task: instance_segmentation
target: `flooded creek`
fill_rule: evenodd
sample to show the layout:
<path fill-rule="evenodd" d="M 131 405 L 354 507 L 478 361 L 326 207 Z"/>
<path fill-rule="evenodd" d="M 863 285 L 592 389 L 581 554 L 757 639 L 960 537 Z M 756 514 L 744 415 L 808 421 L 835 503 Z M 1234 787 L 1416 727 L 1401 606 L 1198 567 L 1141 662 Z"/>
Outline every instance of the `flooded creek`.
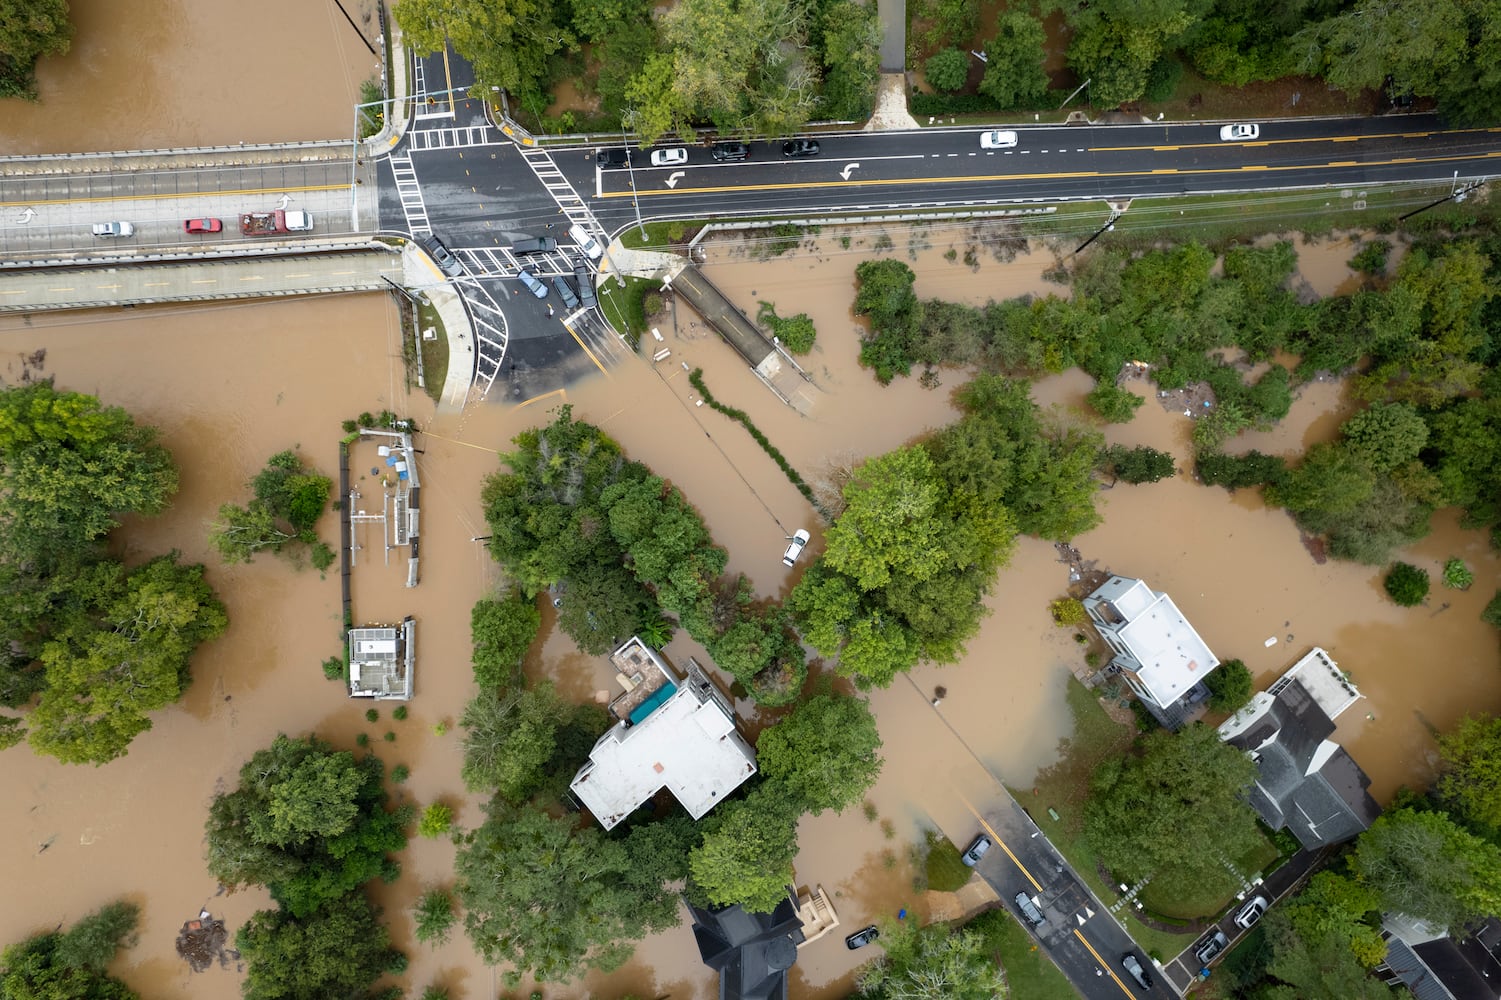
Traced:
<path fill-rule="evenodd" d="M 0 840 L 0 870 L 27 905 L 0 912 L 0 942 L 11 942 L 122 896 L 142 904 L 141 939 L 115 967 L 141 994 L 173 1000 L 237 998 L 241 979 L 233 967 L 192 974 L 172 950 L 178 927 L 205 906 L 235 929 L 268 899 L 257 890 L 220 898 L 202 863 L 202 821 L 214 792 L 234 786 L 241 762 L 279 733 L 315 732 L 346 748 L 363 732 L 384 761 L 412 769 L 398 800 L 455 805 L 459 825 L 473 828 L 482 816 L 460 781 L 457 719 L 473 689 L 468 650 L 469 607 L 501 581 L 483 547 L 478 488 L 516 431 L 544 421 L 562 400 L 684 491 L 760 596 L 784 596 L 799 574 L 779 563 L 785 535 L 807 526 L 821 551 L 821 520 L 743 429 L 699 402 L 681 364 L 702 368 L 715 397 L 746 412 L 807 479 L 910 441 L 955 418 L 950 396 L 963 374 L 946 370 L 936 391 L 905 378 L 884 389 L 855 360 L 861 323 L 850 314 L 856 253 L 799 251 L 756 264 L 712 251 L 706 273 L 748 313 L 766 298 L 785 316 L 808 311 L 820 334 L 806 365 L 818 388 L 810 416 L 783 406 L 683 305 L 661 328 L 672 356 L 657 366 L 637 359 L 528 406 L 496 401 L 438 419 L 424 396 L 404 392 L 395 312 L 382 296 L 0 321 L 0 375 L 17 380 L 23 355 L 46 348 L 44 373 L 158 426 L 182 471 L 182 488 L 168 514 L 126 525 L 126 557 L 139 558 L 174 547 L 205 563 L 232 620 L 226 635 L 199 652 L 186 699 L 159 713 L 125 758 L 100 769 L 67 768 L 14 748 L 0 779 L 11 817 Z M 1105 524 L 1075 541 L 1085 559 L 1168 590 L 1220 657 L 1242 657 L 1264 685 L 1314 643 L 1326 647 L 1368 697 L 1340 719 L 1339 736 L 1373 779 L 1377 799 L 1430 776 L 1429 729 L 1501 707 L 1496 634 L 1477 617 L 1501 570 L 1481 535 L 1460 530 L 1449 512 L 1405 557 L 1434 571 L 1447 555 L 1462 555 L 1478 577 L 1469 593 L 1435 589 L 1427 608 L 1399 609 L 1385 598 L 1375 569 L 1310 559 L 1286 515 L 1181 476 L 1152 486 L 1118 486 L 1100 495 Z M 875 811 L 804 818 L 796 876 L 832 894 L 842 927 L 800 954 L 793 982 L 798 1000 L 841 997 L 864 953 L 845 950 L 842 935 L 905 907 L 920 917 L 930 904 L 913 890 L 907 850 L 929 828 L 962 840 L 998 781 L 1024 786 L 1069 732 L 1064 685 L 1083 652 L 1047 615 L 1048 602 L 1066 592 L 1069 571 L 1049 544 L 1024 538 L 986 600 L 990 613 L 959 664 L 921 667 L 871 698 L 884 739 L 885 772 L 868 798 Z M 339 581 L 264 555 L 249 566 L 225 567 L 208 550 L 205 528 L 222 502 L 244 498 L 244 483 L 273 452 L 295 445 L 322 472 L 335 473 L 340 420 L 388 407 L 419 420 L 423 495 L 421 585 L 407 589 L 405 560 L 362 549 L 353 589 L 356 622 L 417 618 L 416 696 L 402 722 L 383 704 L 375 724 L 318 667 L 338 649 Z M 464 999 L 497 995 L 498 976 L 479 962 L 461 933 L 437 950 L 412 942 L 408 907 L 426 885 L 452 880 L 453 845 L 413 837 L 398 882 L 373 890 L 412 965 L 401 981 L 412 991 L 440 981 Z M 712 996 L 713 983 L 686 924 L 645 941 L 622 971 L 545 991 L 548 997 Z M 945 260 L 946 241 L 935 239 L 915 259 L 919 295 L 962 299 L 1056 290 L 1042 281 L 1051 253 L 1020 254 L 1009 265 L 983 256 L 978 270 Z M 614 688 L 613 670 L 552 629 L 533 649 L 526 668 L 577 701 Z M 1344 396 L 1334 382 L 1307 385 L 1281 427 L 1236 443 L 1291 455 L 1334 433 Z M 1130 424 L 1106 428 L 1108 440 L 1170 449 L 1189 473 L 1188 418 L 1148 403 Z M 1036 384 L 1039 403 L 1080 408 L 1091 381 L 1075 371 Z M 666 650 L 675 663 L 703 653 L 681 635 Z M 332 541 L 336 522 L 326 516 L 319 529 Z M 372 464 L 352 467 L 357 486 Z"/>

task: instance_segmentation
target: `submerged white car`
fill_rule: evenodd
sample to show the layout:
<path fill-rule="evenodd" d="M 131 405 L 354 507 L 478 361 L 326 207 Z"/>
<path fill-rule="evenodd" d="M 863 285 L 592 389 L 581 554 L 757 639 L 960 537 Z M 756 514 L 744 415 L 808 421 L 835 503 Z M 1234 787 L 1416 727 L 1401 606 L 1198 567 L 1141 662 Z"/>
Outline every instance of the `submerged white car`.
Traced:
<path fill-rule="evenodd" d="M 1018 132 L 1011 130 L 992 130 L 980 133 L 980 145 L 982 149 L 994 149 L 1013 148 L 1018 145 Z"/>
<path fill-rule="evenodd" d="M 811 537 L 809 532 L 805 529 L 798 529 L 791 538 L 782 558 L 784 566 L 791 567 L 795 564 L 798 558 Z"/>
<path fill-rule="evenodd" d="M 675 147 L 653 150 L 650 155 L 650 161 L 652 165 L 657 167 L 682 165 L 688 162 L 688 150 L 683 147 Z"/>

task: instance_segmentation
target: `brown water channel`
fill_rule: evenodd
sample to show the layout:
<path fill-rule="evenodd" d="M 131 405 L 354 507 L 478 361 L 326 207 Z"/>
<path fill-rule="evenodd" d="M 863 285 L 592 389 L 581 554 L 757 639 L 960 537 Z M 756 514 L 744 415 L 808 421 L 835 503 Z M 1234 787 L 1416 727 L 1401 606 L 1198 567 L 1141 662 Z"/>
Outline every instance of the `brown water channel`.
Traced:
<path fill-rule="evenodd" d="M 156 0 L 130 4 L 107 0 L 72 0 L 69 6 L 76 33 L 68 55 L 44 59 L 37 68 L 40 102 L 0 101 L 0 155 L 127 150 L 351 138 L 360 82 L 379 72 L 378 63 L 334 3 L 309 3 L 304 0 Z M 344 6 L 372 45 L 380 32 L 373 0 L 344 0 Z"/>
<path fill-rule="evenodd" d="M 118 968 L 144 996 L 234 998 L 241 978 L 233 969 L 191 974 L 171 949 L 178 927 L 205 905 L 236 927 L 267 900 L 258 891 L 220 899 L 202 864 L 201 827 L 211 795 L 234 783 L 240 763 L 279 732 L 316 732 L 346 747 L 365 731 L 384 760 L 413 770 L 402 794 L 423 805 L 439 797 L 457 806 L 461 825 L 478 823 L 478 804 L 462 795 L 456 732 L 435 735 L 435 724 L 456 719 L 472 690 L 467 651 L 468 607 L 498 581 L 480 543 L 479 484 L 511 437 L 565 399 L 685 492 L 761 595 L 783 595 L 796 577 L 779 563 L 784 534 L 804 525 L 822 542 L 818 518 L 743 430 L 697 402 L 680 362 L 702 367 L 716 396 L 745 410 L 810 480 L 832 460 L 856 459 L 909 441 L 953 418 L 949 395 L 959 373 L 931 392 L 908 378 L 882 390 L 854 361 L 859 325 L 849 312 L 857 254 L 804 252 L 753 264 L 716 248 L 707 271 L 745 309 L 769 298 L 784 315 L 809 311 L 820 336 L 807 365 L 819 388 L 811 417 L 783 406 L 685 312 L 662 327 L 674 356 L 655 367 L 636 361 L 542 401 L 473 407 L 462 417 L 434 421 L 426 398 L 404 394 L 394 313 L 382 296 L 5 321 L 0 327 L 4 379 L 19 379 L 24 355 L 46 348 L 45 371 L 63 387 L 95 393 L 159 427 L 183 471 L 181 493 L 166 516 L 127 526 L 128 557 L 175 548 L 204 561 L 232 616 L 229 632 L 198 655 L 194 684 L 181 705 L 160 712 L 126 758 L 99 769 L 67 768 L 12 749 L 0 779 L 9 819 L 0 838 L 0 869 L 21 905 L 0 911 L 0 942 L 67 921 L 119 895 L 143 905 L 141 940 Z M 1170 591 L 1219 656 L 1241 656 L 1264 683 L 1314 643 L 1325 646 L 1368 696 L 1341 719 L 1340 733 L 1386 800 L 1400 783 L 1424 783 L 1431 764 L 1430 726 L 1448 727 L 1466 712 L 1501 709 L 1496 638 L 1477 614 L 1498 580 L 1498 564 L 1478 534 L 1459 531 L 1450 516 L 1406 556 L 1434 571 L 1445 556 L 1462 555 L 1477 573 L 1471 592 L 1436 591 L 1427 608 L 1398 609 L 1383 597 L 1375 570 L 1311 560 L 1284 514 L 1183 478 L 1102 493 L 1103 526 L 1076 541 L 1085 558 Z M 872 697 L 886 745 L 886 771 L 870 797 L 879 819 L 854 811 L 804 820 L 797 877 L 833 893 L 845 929 L 803 950 L 794 982 L 798 998 L 838 997 L 860 955 L 843 949 L 842 934 L 904 906 L 924 914 L 903 858 L 925 826 L 967 837 L 998 780 L 1023 787 L 1068 731 L 1064 685 L 1081 652 L 1045 611 L 1069 581 L 1051 546 L 1025 539 L 988 600 L 991 613 L 961 664 L 923 668 Z M 331 472 L 342 418 L 388 406 L 420 420 L 424 493 L 422 585 L 407 591 L 404 564 L 365 550 L 353 590 L 359 620 L 418 617 L 417 693 L 408 720 L 370 723 L 317 666 L 337 649 L 338 582 L 264 558 L 247 567 L 223 567 L 206 551 L 205 524 L 272 452 L 294 445 Z M 398 943 L 412 949 L 408 985 L 444 980 L 463 997 L 495 996 L 496 979 L 459 936 L 438 951 L 412 944 L 406 908 L 424 884 L 450 878 L 453 846 L 414 838 L 398 883 L 378 890 Z M 625 970 L 586 983 L 600 995 L 707 997 L 712 985 L 685 926 L 648 940 Z M 986 257 L 977 271 L 945 261 L 937 238 L 915 260 L 921 294 L 969 299 L 1038 289 L 1052 255 L 1038 251 L 1005 265 Z M 1334 433 L 1343 401 L 1337 383 L 1306 386 L 1287 421 L 1254 446 L 1291 454 Z M 554 631 L 535 650 L 528 667 L 579 700 L 612 687 L 611 672 Z M 1171 449 L 1187 465 L 1189 419 L 1150 403 L 1109 439 Z M 1080 407 L 1089 379 L 1072 372 L 1037 385 L 1042 403 Z M 682 637 L 667 649 L 673 659 L 703 654 Z M 584 995 L 578 986 L 548 989 L 548 997 Z M 928 699 L 940 683 L 950 694 L 936 710 Z"/>

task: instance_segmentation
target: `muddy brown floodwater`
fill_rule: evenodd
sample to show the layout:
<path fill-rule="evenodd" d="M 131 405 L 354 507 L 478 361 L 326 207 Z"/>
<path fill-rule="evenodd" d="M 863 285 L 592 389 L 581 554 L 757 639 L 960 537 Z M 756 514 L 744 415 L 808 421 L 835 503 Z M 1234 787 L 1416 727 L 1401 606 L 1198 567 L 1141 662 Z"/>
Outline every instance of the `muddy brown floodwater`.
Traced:
<path fill-rule="evenodd" d="M 500 582 L 483 548 L 478 486 L 512 436 L 565 400 L 683 490 L 761 596 L 783 596 L 798 576 L 779 563 L 785 535 L 808 526 L 820 551 L 822 523 L 745 431 L 699 403 L 681 365 L 700 366 L 715 396 L 744 409 L 807 478 L 910 441 L 954 418 L 950 395 L 962 375 L 945 371 L 936 391 L 905 378 L 883 389 L 855 363 L 860 324 L 849 312 L 859 245 L 846 254 L 828 230 L 822 248 L 755 263 L 713 244 L 707 272 L 749 312 L 766 298 L 784 315 L 811 313 L 820 337 L 806 364 L 818 388 L 808 417 L 783 406 L 685 309 L 661 326 L 673 356 L 657 367 L 637 359 L 541 401 L 477 405 L 460 417 L 434 418 L 429 401 L 404 391 L 395 314 L 383 296 L 0 320 L 0 377 L 19 379 L 22 357 L 45 347 L 45 370 L 61 387 L 94 393 L 159 427 L 182 470 L 182 490 L 167 515 L 127 525 L 125 555 L 137 559 L 172 547 L 203 561 L 230 612 L 231 628 L 195 658 L 193 685 L 181 704 L 159 712 L 125 758 L 100 769 L 67 768 L 14 748 L 0 776 L 9 819 L 0 838 L 0 871 L 20 905 L 0 911 L 0 943 L 73 919 L 117 896 L 142 904 L 141 940 L 115 967 L 141 994 L 172 1000 L 237 997 L 242 974 L 233 968 L 192 973 L 172 948 L 180 926 L 204 907 L 235 929 L 268 900 L 258 891 L 220 898 L 202 863 L 202 824 L 211 796 L 235 783 L 241 762 L 279 733 L 315 732 L 346 748 L 363 732 L 386 763 L 412 769 L 399 799 L 453 804 L 463 827 L 479 823 L 479 803 L 463 793 L 455 721 L 471 693 L 467 609 Z M 1220 657 L 1242 657 L 1264 683 L 1314 643 L 1328 648 L 1368 697 L 1341 719 L 1339 734 L 1372 777 L 1378 799 L 1431 774 L 1430 728 L 1501 706 L 1495 634 L 1477 618 L 1499 575 L 1495 555 L 1447 514 L 1406 557 L 1434 570 L 1446 555 L 1463 555 L 1478 576 L 1470 593 L 1436 591 L 1427 608 L 1399 609 L 1383 598 L 1376 570 L 1310 559 L 1289 519 L 1247 495 L 1231 495 L 1182 477 L 1150 486 L 1120 486 L 1101 494 L 1105 524 L 1075 541 L 1087 559 L 1170 591 Z M 799 955 L 793 993 L 801 1000 L 841 997 L 865 952 L 847 952 L 842 935 L 884 915 L 952 913 L 951 902 L 915 894 L 907 850 L 929 828 L 963 841 L 1001 781 L 1024 786 L 1069 732 L 1064 687 L 1081 654 L 1067 632 L 1052 627 L 1046 605 L 1068 586 L 1068 570 L 1048 544 L 1026 538 L 986 601 L 991 612 L 959 664 L 921 667 L 871 698 L 885 743 L 886 769 L 869 797 L 875 819 L 858 809 L 803 820 L 796 876 L 831 892 L 843 926 Z M 340 420 L 385 406 L 419 420 L 423 493 L 422 584 L 408 591 L 405 566 L 367 539 L 353 585 L 357 621 L 417 617 L 416 696 L 402 722 L 383 705 L 376 724 L 320 673 L 320 661 L 338 650 L 338 580 L 267 557 L 245 567 L 224 567 L 207 550 L 204 528 L 220 503 L 243 495 L 244 481 L 275 451 L 296 445 L 321 469 L 334 471 Z M 402 981 L 413 991 L 440 980 L 465 1000 L 496 996 L 499 977 L 479 962 L 461 934 L 437 950 L 414 944 L 407 909 L 424 886 L 451 880 L 453 845 L 413 838 L 398 882 L 374 890 L 412 964 Z M 645 941 L 626 968 L 545 995 L 710 997 L 713 988 L 686 924 Z M 932 230 L 914 256 L 919 293 L 979 301 L 991 295 L 1051 290 L 1041 279 L 1053 256 L 1040 247 L 1007 263 L 982 255 L 977 271 L 942 256 L 963 230 Z M 582 701 L 612 688 L 612 671 L 552 630 L 529 658 L 528 671 Z M 1255 439 L 1257 448 L 1291 454 L 1334 434 L 1343 400 L 1337 383 L 1306 386 L 1284 425 Z M 1130 424 L 1107 429 L 1109 440 L 1171 449 L 1187 469 L 1189 419 L 1148 404 Z M 1040 381 L 1033 391 L 1042 404 L 1080 408 L 1090 380 L 1076 372 Z M 666 651 L 673 660 L 703 653 L 681 636 Z M 935 708 L 931 691 L 942 684 L 949 695 Z M 751 729 L 765 721 L 745 706 Z"/>
<path fill-rule="evenodd" d="M 379 72 L 378 63 L 334 3 L 309 3 L 304 0 L 153 0 L 139 4 L 108 0 L 70 0 L 75 35 L 68 55 L 44 59 L 37 68 L 40 102 L 0 101 L 0 150 L 5 154 L 107 151 L 351 138 L 360 82 Z M 372 0 L 343 0 L 346 9 L 373 45 L 380 33 Z"/>

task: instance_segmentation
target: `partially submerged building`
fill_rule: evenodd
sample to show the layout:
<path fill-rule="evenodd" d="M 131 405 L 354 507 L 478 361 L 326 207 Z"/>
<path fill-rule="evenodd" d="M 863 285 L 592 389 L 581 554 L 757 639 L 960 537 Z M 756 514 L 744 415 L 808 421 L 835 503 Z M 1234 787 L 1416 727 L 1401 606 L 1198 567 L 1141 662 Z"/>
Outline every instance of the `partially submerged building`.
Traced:
<path fill-rule="evenodd" d="M 609 712 L 619 721 L 599 739 L 570 785 L 572 792 L 607 831 L 666 787 L 694 819 L 700 818 L 756 772 L 755 752 L 738 731 L 732 706 L 690 657 L 685 677 L 679 675 L 638 637 L 633 637 L 610 655 L 624 692 L 610 703 Z"/>
<path fill-rule="evenodd" d="M 687 903 L 693 918 L 693 933 L 704 963 L 719 973 L 719 1000 L 787 1000 L 789 972 L 796 960 L 798 947 L 805 942 L 798 901 L 790 892 L 771 913 L 750 913 L 735 905 L 714 909 L 706 909 Z"/>
<path fill-rule="evenodd" d="M 1473 931 L 1456 939 L 1445 929 L 1399 915 L 1388 914 L 1383 921 L 1383 936 L 1389 948 L 1386 957 L 1375 971 L 1388 985 L 1405 984 L 1417 1000 L 1498 1000 L 1501 996 L 1501 921 L 1490 918 Z"/>
<path fill-rule="evenodd" d="M 1141 701 L 1162 724 L 1174 730 L 1182 726 L 1195 706 L 1209 697 L 1202 680 L 1221 663 L 1167 594 L 1154 591 L 1139 579 L 1113 576 L 1082 602 L 1096 629 L 1115 654 L 1111 664 L 1125 679 Z"/>
<path fill-rule="evenodd" d="M 1292 831 L 1304 848 L 1313 849 L 1350 840 L 1369 827 L 1381 812 L 1368 790 L 1370 779 L 1343 748 L 1331 740 L 1336 718 L 1362 696 L 1325 650 L 1316 646 L 1265 690 L 1218 728 L 1222 740 L 1249 753 L 1257 765 L 1257 780 L 1251 791 L 1250 804 L 1270 827 Z"/>
<path fill-rule="evenodd" d="M 409 616 L 398 626 L 375 625 L 352 629 L 348 632 L 349 692 L 351 697 L 381 700 L 408 700 L 412 697 L 415 644 L 415 621 Z"/>

